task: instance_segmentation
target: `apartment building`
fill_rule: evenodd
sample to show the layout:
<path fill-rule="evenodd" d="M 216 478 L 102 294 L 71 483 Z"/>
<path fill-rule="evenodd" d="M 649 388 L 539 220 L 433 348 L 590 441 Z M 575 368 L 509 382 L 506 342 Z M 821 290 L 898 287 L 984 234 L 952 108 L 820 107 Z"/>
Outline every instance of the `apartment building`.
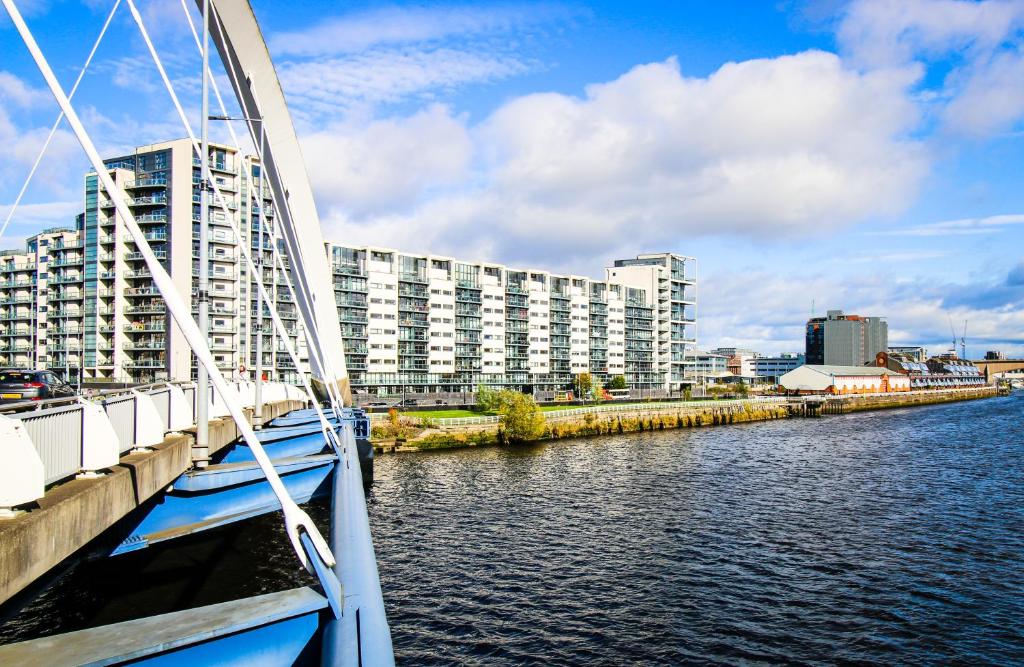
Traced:
<path fill-rule="evenodd" d="M 616 260 L 606 271 L 606 280 L 643 290 L 651 296 L 655 317 L 655 340 L 654 371 L 665 376 L 667 388 L 671 391 L 681 391 L 685 385 L 692 384 L 694 376 L 694 354 L 697 337 L 697 264 L 695 258 L 670 253 L 641 254 L 631 259 Z"/>
<path fill-rule="evenodd" d="M 80 272 L 82 260 L 81 247 L 77 234 L 71 229 L 53 228 L 27 239 L 25 251 L 13 250 L 0 251 L 0 366 L 28 367 L 46 364 L 75 365 L 77 350 L 75 346 L 68 347 L 52 336 L 62 333 L 64 315 L 81 299 L 81 292 L 74 279 Z"/>
<path fill-rule="evenodd" d="M 389 249 L 326 243 L 347 363 L 357 393 L 472 391 L 480 384 L 550 392 L 571 386 L 574 376 L 588 371 L 604 381 L 622 374 L 631 388 L 672 389 L 694 380 L 686 351 L 695 339 L 696 295 L 692 259 L 669 254 L 647 255 L 605 272 L 605 280 Z M 49 366 L 88 383 L 183 380 L 195 377 L 195 360 L 153 284 L 152 277 L 111 200 L 103 193 L 94 172 L 85 175 L 83 209 L 73 229 L 52 229 L 28 240 L 25 251 L 0 252 L 0 363 L 10 366 Z M 216 144 L 210 146 L 210 164 L 224 202 L 211 198 L 207 244 L 209 259 L 210 345 L 221 371 L 251 376 L 257 365 L 257 339 L 262 326 L 262 365 L 268 378 L 294 382 L 307 363 L 305 340 L 294 300 L 278 263 L 289 270 L 268 187 L 262 187 L 259 161 L 230 147 Z M 200 217 L 199 164 L 187 139 L 152 144 L 104 161 L 150 244 L 195 316 L 198 312 Z M 229 221 L 236 220 L 293 345 L 298 349 L 298 368 L 275 331 Z"/>
<path fill-rule="evenodd" d="M 0 364 L 19 367 L 44 366 L 61 370 L 67 378 L 91 382 L 145 382 L 166 379 L 183 380 L 195 377 L 196 361 L 152 281 L 152 276 L 111 199 L 102 192 L 95 172 L 84 176 L 83 213 L 78 216 L 75 229 L 53 229 L 28 239 L 25 251 L 0 252 Z M 272 261 L 276 240 L 269 188 L 264 188 L 264 202 L 259 202 L 259 161 L 225 145 L 210 145 L 210 167 L 224 202 L 211 197 L 207 235 L 211 349 L 221 370 L 232 374 L 256 366 L 255 333 L 260 319 L 265 329 L 264 364 L 273 379 L 294 379 L 297 369 L 272 330 L 266 308 L 261 319 L 255 287 L 239 252 L 238 241 L 228 221 L 235 219 L 254 256 L 263 253 L 265 278 L 293 343 L 302 342 L 295 305 Z M 149 244 L 196 317 L 199 268 L 200 170 L 189 139 L 182 139 L 139 147 L 130 154 L 104 160 Z M 262 245 L 258 235 L 261 211 L 264 231 Z M 300 344 L 300 364 L 306 349 Z"/>
<path fill-rule="evenodd" d="M 348 368 L 356 391 L 388 393 L 405 392 L 471 391 L 479 384 L 543 391 L 563 389 L 580 373 L 591 373 L 604 380 L 622 374 L 633 388 L 662 389 L 669 385 L 664 373 L 657 368 L 656 306 L 650 292 L 641 287 L 571 275 L 559 275 L 536 269 L 518 269 L 486 262 L 461 261 L 447 256 L 415 255 L 390 249 L 328 243 Z"/>

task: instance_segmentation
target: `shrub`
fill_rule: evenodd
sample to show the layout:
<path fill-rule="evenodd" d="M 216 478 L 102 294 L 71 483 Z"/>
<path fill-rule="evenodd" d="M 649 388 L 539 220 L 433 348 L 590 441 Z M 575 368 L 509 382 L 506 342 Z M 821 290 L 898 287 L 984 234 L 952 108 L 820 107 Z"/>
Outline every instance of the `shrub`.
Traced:
<path fill-rule="evenodd" d="M 501 401 L 499 410 L 501 415 L 501 424 L 508 440 L 512 442 L 524 442 L 538 439 L 544 432 L 546 423 L 534 399 L 530 396 L 515 391 L 502 391 L 501 396 Z"/>
<path fill-rule="evenodd" d="M 612 377 L 607 386 L 608 389 L 627 389 L 627 384 L 624 375 L 617 375 Z"/>
<path fill-rule="evenodd" d="M 496 391 L 490 387 L 482 384 L 478 386 L 475 397 L 475 403 L 474 410 L 482 412 L 495 412 L 499 409 L 502 392 Z"/>

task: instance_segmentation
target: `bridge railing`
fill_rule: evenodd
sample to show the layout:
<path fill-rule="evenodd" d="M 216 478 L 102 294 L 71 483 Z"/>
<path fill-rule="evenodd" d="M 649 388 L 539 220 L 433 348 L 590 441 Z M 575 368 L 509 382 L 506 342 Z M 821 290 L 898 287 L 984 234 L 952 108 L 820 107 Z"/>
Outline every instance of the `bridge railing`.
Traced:
<path fill-rule="evenodd" d="M 117 464 L 121 456 L 133 450 L 143 451 L 162 442 L 168 432 L 185 430 L 195 427 L 197 393 L 195 383 L 162 383 L 101 392 L 85 397 L 73 397 L 6 404 L 0 408 L 0 515 L 11 512 L 11 508 L 38 500 L 43 496 L 48 485 L 78 475 L 94 475 Z M 264 383 L 263 396 L 266 402 L 303 398 L 301 390 L 279 383 Z M 246 407 L 254 406 L 254 383 L 236 382 L 230 386 Z M 210 417 L 214 418 L 227 414 L 223 398 L 211 390 Z"/>

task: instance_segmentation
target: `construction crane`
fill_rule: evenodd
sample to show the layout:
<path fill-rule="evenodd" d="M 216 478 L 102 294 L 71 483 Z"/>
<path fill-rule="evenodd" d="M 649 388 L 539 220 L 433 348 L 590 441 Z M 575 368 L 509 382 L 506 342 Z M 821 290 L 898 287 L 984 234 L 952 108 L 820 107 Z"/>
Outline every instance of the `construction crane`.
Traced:
<path fill-rule="evenodd" d="M 951 315 L 947 314 L 952 335 L 952 347 L 950 351 L 952 356 L 956 358 L 957 352 L 957 336 Z"/>
<path fill-rule="evenodd" d="M 964 322 L 962 335 L 960 339 L 961 351 L 961 359 L 967 360 L 966 347 L 966 334 L 968 321 L 965 318 Z"/>

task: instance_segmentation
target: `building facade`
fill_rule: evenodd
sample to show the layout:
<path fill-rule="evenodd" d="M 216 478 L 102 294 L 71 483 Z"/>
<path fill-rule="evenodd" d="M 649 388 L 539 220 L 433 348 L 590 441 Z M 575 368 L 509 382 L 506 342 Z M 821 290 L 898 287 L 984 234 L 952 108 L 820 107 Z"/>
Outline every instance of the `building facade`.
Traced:
<path fill-rule="evenodd" d="M 666 388 L 671 392 L 680 392 L 694 381 L 694 354 L 697 338 L 697 263 L 695 258 L 671 253 L 640 254 L 636 258 L 617 260 L 605 272 L 606 281 L 644 290 L 654 307 L 655 342 L 654 369 L 665 377 Z"/>
<path fill-rule="evenodd" d="M 752 359 L 754 374 L 757 378 L 763 378 L 765 382 L 777 384 L 782 375 L 797 368 L 805 363 L 805 356 L 801 354 L 784 353 L 777 356 L 758 356 Z"/>
<path fill-rule="evenodd" d="M 873 363 L 877 353 L 888 351 L 888 337 L 887 324 L 884 318 L 853 315 L 846 315 L 840 310 L 829 310 L 825 318 L 812 318 L 807 322 L 805 355 L 807 364 L 818 365 L 861 366 L 868 363 Z"/>
<path fill-rule="evenodd" d="M 571 386 L 574 376 L 588 372 L 604 383 L 614 376 L 624 376 L 629 387 L 639 389 L 667 389 L 668 381 L 658 364 L 657 305 L 647 290 L 627 284 L 572 275 L 557 275 L 543 270 L 514 268 L 494 263 L 459 260 L 448 256 L 417 255 L 384 248 L 327 244 L 334 274 L 334 288 L 352 385 L 356 392 L 377 393 L 471 391 L 481 384 L 537 391 L 553 391 Z"/>
<path fill-rule="evenodd" d="M 379 248 L 326 243 L 333 270 L 333 287 L 353 389 L 365 393 L 472 391 L 481 384 L 548 392 L 572 386 L 574 376 L 591 372 L 601 383 L 621 374 L 631 389 L 670 390 L 693 382 L 693 361 L 688 352 L 696 341 L 696 270 L 693 258 L 663 253 L 616 261 L 601 279 Z M 25 251 L 0 252 L 0 363 L 6 366 L 54 368 L 73 381 L 137 383 L 195 378 L 196 361 L 170 316 L 121 217 L 93 172 L 84 177 L 83 211 L 73 229 L 51 229 L 28 240 Z M 284 276 L 289 262 L 277 232 L 269 187 L 261 195 L 259 162 L 228 146 L 210 146 L 210 166 L 224 201 L 211 197 L 207 238 L 211 349 L 222 372 L 251 376 L 257 364 L 257 333 L 263 329 L 262 365 L 268 378 L 293 382 L 306 365 L 305 341 L 294 300 Z M 197 316 L 200 238 L 200 169 L 189 139 L 147 145 L 104 161 L 150 245 Z M 245 243 L 258 264 L 262 258 L 263 279 L 299 358 L 298 368 L 272 326 L 240 247 Z M 237 222 L 243 239 L 236 238 L 230 221 Z"/>

